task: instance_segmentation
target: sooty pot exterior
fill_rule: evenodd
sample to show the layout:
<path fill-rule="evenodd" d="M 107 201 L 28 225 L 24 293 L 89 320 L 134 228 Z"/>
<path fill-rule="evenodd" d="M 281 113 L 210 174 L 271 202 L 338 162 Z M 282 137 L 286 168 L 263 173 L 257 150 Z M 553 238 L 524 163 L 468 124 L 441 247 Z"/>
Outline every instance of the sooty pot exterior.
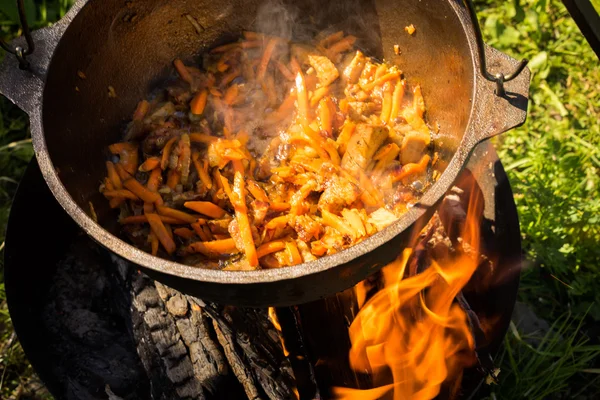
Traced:
<path fill-rule="evenodd" d="M 478 142 L 525 122 L 530 71 L 526 70 L 516 79 L 506 84 L 507 94 L 502 97 L 494 95 L 494 84 L 481 77 L 472 23 L 462 2 L 453 0 L 357 0 L 324 2 L 315 0 L 263 2 L 258 1 L 160 0 L 79 0 L 65 18 L 52 27 L 35 32 L 36 51 L 30 58 L 30 70 L 19 70 L 11 56 L 0 67 L 0 91 L 30 114 L 35 153 L 46 182 L 61 205 L 88 234 L 111 251 L 139 265 L 152 277 L 180 290 L 205 299 L 223 303 L 256 306 L 297 304 L 338 292 L 352 286 L 392 260 L 432 215 L 435 205 L 450 187 Z M 427 105 L 429 122 L 441 127 L 433 142 L 441 156 L 440 169 L 443 174 L 417 205 L 392 226 L 346 251 L 308 263 L 281 269 L 243 272 L 214 270 L 188 266 L 151 256 L 119 239 L 116 217 L 98 192 L 98 186 L 104 175 L 105 147 L 121 139 L 122 128 L 138 102 L 170 75 L 172 59 L 196 60 L 207 49 L 239 37 L 243 30 L 250 29 L 301 39 L 327 28 L 341 29 L 360 38 L 358 44 L 367 54 L 398 64 L 408 78 L 408 84 L 421 84 Z M 518 62 L 488 47 L 485 55 L 491 72 L 511 71 Z M 411 23 L 417 27 L 416 35 L 408 35 L 403 28 Z M 89 217 L 91 201 L 98 216 L 98 224 Z M 185 16 L 191 15 L 203 29 L 200 33 Z M 400 56 L 394 53 L 394 44 L 402 50 Z M 109 87 L 115 90 L 116 96 L 109 96 Z"/>

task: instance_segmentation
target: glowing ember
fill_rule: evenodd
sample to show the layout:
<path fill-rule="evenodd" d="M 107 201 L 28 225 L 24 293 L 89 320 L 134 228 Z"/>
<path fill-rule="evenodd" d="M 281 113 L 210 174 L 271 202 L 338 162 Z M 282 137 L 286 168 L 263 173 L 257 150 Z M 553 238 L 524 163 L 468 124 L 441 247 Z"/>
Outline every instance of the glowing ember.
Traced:
<path fill-rule="evenodd" d="M 383 269 L 383 288 L 365 303 L 366 291 L 363 282 L 355 288 L 360 310 L 349 329 L 352 346 L 349 356 L 351 365 L 356 371 L 371 374 L 375 388 L 367 390 L 335 388 L 334 393 L 338 399 L 431 399 L 438 395 L 444 382 L 460 383 L 463 369 L 475 363 L 474 342 L 466 314 L 454 300 L 467 283 L 477 268 L 479 256 L 481 207 L 470 203 L 461 234 L 463 247 L 469 249 L 468 254 L 461 252 L 453 259 L 434 262 L 420 274 L 406 277 L 407 266 L 413 252 L 410 248 L 405 250 L 398 259 Z"/>

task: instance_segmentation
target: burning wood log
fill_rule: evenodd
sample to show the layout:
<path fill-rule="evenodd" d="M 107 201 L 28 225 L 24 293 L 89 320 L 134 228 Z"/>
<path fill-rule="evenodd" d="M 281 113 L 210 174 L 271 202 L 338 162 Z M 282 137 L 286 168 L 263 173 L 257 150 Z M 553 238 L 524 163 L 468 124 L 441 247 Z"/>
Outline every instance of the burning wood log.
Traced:
<path fill-rule="evenodd" d="M 121 287 L 130 288 L 132 294 L 131 311 L 133 334 L 141 360 L 152 382 L 163 382 L 159 386 L 160 393 L 153 393 L 154 398 L 240 398 L 245 394 L 248 399 L 295 399 L 295 379 L 288 359 L 284 356 L 280 336 L 269 319 L 266 310 L 218 306 L 181 293 L 149 278 L 135 270 L 125 261 L 114 258 L 120 269 Z"/>

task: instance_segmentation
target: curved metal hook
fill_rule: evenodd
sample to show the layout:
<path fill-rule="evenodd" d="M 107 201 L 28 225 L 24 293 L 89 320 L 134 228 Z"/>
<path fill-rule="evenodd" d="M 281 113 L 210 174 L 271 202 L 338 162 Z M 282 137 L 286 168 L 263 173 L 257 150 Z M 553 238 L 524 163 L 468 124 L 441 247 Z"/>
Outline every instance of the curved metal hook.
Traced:
<path fill-rule="evenodd" d="M 0 47 L 9 53 L 15 55 L 19 62 L 19 68 L 26 69 L 29 67 L 29 63 L 26 59 L 27 56 L 33 53 L 35 46 L 28 23 L 23 0 L 16 0 L 21 25 L 23 34 L 27 43 L 27 49 L 20 46 L 12 47 L 2 39 L 0 39 Z"/>
<path fill-rule="evenodd" d="M 465 0 L 465 1 L 473 26 L 479 54 L 481 74 L 488 80 L 496 83 L 496 95 L 501 97 L 505 95 L 504 83 L 512 80 L 518 76 L 525 68 L 529 61 L 528 59 L 523 59 L 513 72 L 512 72 L 507 75 L 500 73 L 493 75 L 488 71 L 485 53 L 485 47 L 480 26 L 478 20 L 474 5 L 472 0 Z"/>

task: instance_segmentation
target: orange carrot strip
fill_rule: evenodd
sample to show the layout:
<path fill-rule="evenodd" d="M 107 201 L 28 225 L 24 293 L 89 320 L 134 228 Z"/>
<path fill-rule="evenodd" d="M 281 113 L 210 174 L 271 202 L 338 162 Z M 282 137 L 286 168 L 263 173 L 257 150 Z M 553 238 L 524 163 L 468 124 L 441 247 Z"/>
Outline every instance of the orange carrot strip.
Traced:
<path fill-rule="evenodd" d="M 213 203 L 204 201 L 190 201 L 184 203 L 184 207 L 188 208 L 199 213 L 215 219 L 222 218 L 227 212 Z"/>
<path fill-rule="evenodd" d="M 120 163 L 116 163 L 118 164 L 114 164 L 116 170 L 118 175 L 121 180 L 122 181 L 128 179 L 132 177 L 132 174 L 128 173 Z"/>
<path fill-rule="evenodd" d="M 131 200 L 139 200 L 138 196 L 135 195 L 135 194 L 128 190 L 121 189 L 119 190 L 111 190 L 105 191 L 102 193 L 105 197 L 110 198 L 130 199 Z"/>
<path fill-rule="evenodd" d="M 267 42 L 257 72 L 257 80 L 261 81 L 264 77 L 270 60 L 272 55 L 275 48 L 278 43 L 278 39 L 272 38 Z"/>
<path fill-rule="evenodd" d="M 145 214 L 148 213 L 153 213 L 155 212 L 155 208 L 153 203 L 149 203 L 145 202 L 143 208 Z"/>
<path fill-rule="evenodd" d="M 378 66 L 375 72 L 375 79 L 377 79 L 382 76 L 386 73 L 388 69 L 387 65 L 383 64 L 382 64 Z"/>
<path fill-rule="evenodd" d="M 251 31 L 245 31 L 244 30 L 243 35 L 246 40 L 258 40 L 263 38 L 265 36 L 262 34 L 257 32 Z"/>
<path fill-rule="evenodd" d="M 281 228 L 285 227 L 288 223 L 289 219 L 288 215 L 284 215 L 272 219 L 265 225 L 265 229 L 274 229 Z"/>
<path fill-rule="evenodd" d="M 317 88 L 313 93 L 313 94 L 310 100 L 310 106 L 313 107 L 317 106 L 317 105 L 322 98 L 328 94 L 329 94 L 329 89 L 328 85 L 323 87 Z"/>
<path fill-rule="evenodd" d="M 299 74 L 297 73 L 301 72 L 301 67 L 300 65 L 294 56 L 293 55 L 290 59 L 290 65 L 291 71 L 295 74 Z"/>
<path fill-rule="evenodd" d="M 242 42 L 241 41 L 240 45 L 243 49 L 256 48 L 261 47 L 263 42 L 262 40 L 250 40 Z"/>
<path fill-rule="evenodd" d="M 139 166 L 138 170 L 142 172 L 148 172 L 153 170 L 161 164 L 161 160 L 157 157 L 151 157 L 147 159 Z"/>
<path fill-rule="evenodd" d="M 393 182 L 401 181 L 405 184 L 410 183 L 407 182 L 407 178 L 413 175 L 417 175 L 424 172 L 426 170 L 430 160 L 431 159 L 429 155 L 425 154 L 418 163 L 410 163 L 403 165 L 399 173 L 393 175 L 392 178 Z"/>
<path fill-rule="evenodd" d="M 158 193 L 153 192 L 149 190 L 136 180 L 131 177 L 123 182 L 124 187 L 128 189 L 141 199 L 146 202 L 154 203 L 158 201 L 162 200 Z"/>
<path fill-rule="evenodd" d="M 232 196 L 232 192 L 230 184 L 227 178 L 226 178 L 221 175 L 219 175 L 222 186 L 223 189 L 228 198 L 231 200 Z"/>
<path fill-rule="evenodd" d="M 199 163 L 198 159 L 197 158 L 194 162 L 200 179 L 206 188 L 209 190 L 212 188 L 213 184 L 211 179 L 208 173 L 208 160 L 204 160 L 202 167 Z M 199 153 L 196 153 L 198 156 L 199 157 Z"/>
<path fill-rule="evenodd" d="M 271 106 L 275 106 L 278 100 L 277 93 L 275 87 L 275 82 L 273 74 L 269 74 L 264 77 L 262 83 L 262 87 L 263 91 L 267 94 L 268 101 Z"/>
<path fill-rule="evenodd" d="M 115 188 L 113 184 L 107 176 L 104 180 L 104 186 L 103 190 L 115 190 Z"/>
<path fill-rule="evenodd" d="M 232 254 L 238 252 L 238 249 L 236 248 L 234 239 L 229 238 L 227 239 L 217 240 L 205 242 L 194 242 L 189 245 L 189 249 L 195 252 L 201 253 L 207 256 L 215 256 Z"/>
<path fill-rule="evenodd" d="M 390 143 L 385 146 L 381 147 L 375 154 L 372 159 L 377 161 L 380 160 L 388 154 L 394 149 L 394 145 L 397 149 L 398 146 L 394 143 Z"/>
<path fill-rule="evenodd" d="M 180 59 L 176 59 L 172 62 L 177 72 L 181 78 L 181 79 L 190 84 L 191 84 L 193 83 L 193 79 L 189 71 L 182 61 Z"/>
<path fill-rule="evenodd" d="M 247 186 L 249 191 L 255 199 L 261 201 L 269 203 L 270 202 L 266 193 L 254 180 L 248 180 L 247 182 Z"/>
<path fill-rule="evenodd" d="M 288 203 L 282 202 L 271 202 L 269 208 L 270 209 L 274 211 L 285 211 L 290 209 L 291 207 L 292 206 Z"/>
<path fill-rule="evenodd" d="M 217 137 L 205 134 L 199 133 L 190 133 L 189 136 L 191 142 L 208 144 L 216 142 L 218 139 Z"/>
<path fill-rule="evenodd" d="M 166 223 L 164 225 L 167 233 L 171 240 L 172 239 L 173 241 L 174 237 L 173 232 L 171 227 L 170 224 Z M 161 220 L 162 222 L 162 219 Z"/>
<path fill-rule="evenodd" d="M 397 71 L 393 71 L 380 77 L 372 82 L 367 84 L 363 86 L 362 87 L 363 90 L 368 91 L 372 89 L 377 86 L 379 86 L 388 81 L 399 78 L 401 72 Z"/>
<path fill-rule="evenodd" d="M 187 213 L 171 208 L 163 206 L 156 206 L 157 210 L 160 215 L 167 216 L 183 221 L 190 223 L 195 223 L 198 218 Z"/>
<path fill-rule="evenodd" d="M 207 225 L 202 225 L 202 230 L 203 230 L 205 235 L 208 239 L 206 240 L 211 241 L 215 239 L 215 238 L 212 233 L 210 229 Z"/>
<path fill-rule="evenodd" d="M 286 245 L 284 241 L 278 240 L 279 241 L 274 241 L 262 244 L 256 249 L 257 257 L 261 258 L 269 254 L 282 250 L 286 248 Z"/>
<path fill-rule="evenodd" d="M 233 43 L 230 43 L 214 48 L 209 52 L 211 53 L 223 53 L 230 50 L 240 46 L 241 45 L 237 42 Z"/>
<path fill-rule="evenodd" d="M 174 241 L 170 236 L 167 229 L 160 218 L 157 214 L 149 213 L 151 214 L 146 214 L 147 220 L 150 225 L 151 229 L 158 238 L 158 239 L 168 253 L 171 254 L 176 250 L 176 246 Z"/>
<path fill-rule="evenodd" d="M 221 72 L 225 72 L 229 67 L 228 63 L 227 65 L 227 60 L 222 60 L 218 62 L 217 67 L 217 71 Z"/>
<path fill-rule="evenodd" d="M 339 154 L 343 156 L 346 151 L 347 145 L 356 128 L 356 124 L 352 122 L 347 120 L 344 125 L 341 132 L 335 142 L 338 144 L 338 150 Z"/>
<path fill-rule="evenodd" d="M 383 87 L 383 99 L 381 112 L 380 119 L 383 124 L 387 124 L 389 121 L 392 107 L 393 97 L 392 89 L 393 87 L 390 82 L 386 82 Z"/>
<path fill-rule="evenodd" d="M 226 86 L 239 76 L 240 72 L 240 70 L 236 68 L 234 68 L 228 73 L 222 76 L 221 83 L 220 83 L 222 87 Z"/>
<path fill-rule="evenodd" d="M 390 115 L 390 120 L 393 121 L 399 116 L 401 106 L 405 91 L 405 80 L 397 83 L 394 90 L 392 98 L 392 107 Z"/>
<path fill-rule="evenodd" d="M 112 184 L 115 190 L 116 189 L 120 189 L 122 188 L 122 184 L 121 180 L 113 163 L 107 160 L 106 165 L 108 174 L 108 178 L 109 180 Z"/>
<path fill-rule="evenodd" d="M 207 102 L 208 94 L 208 89 L 203 89 L 197 93 L 194 97 L 190 103 L 190 108 L 191 112 L 195 115 L 199 115 L 203 114 Z"/>
<path fill-rule="evenodd" d="M 162 152 L 161 165 L 161 170 L 165 170 L 169 164 L 169 161 L 171 153 L 172 148 L 175 142 L 178 138 L 179 137 L 175 136 L 168 140 L 164 147 L 163 148 Z"/>
<path fill-rule="evenodd" d="M 147 182 L 147 187 L 149 191 L 155 192 L 158 190 L 162 177 L 162 172 L 160 168 L 155 168 L 150 174 L 149 178 Z"/>
<path fill-rule="evenodd" d="M 151 254 L 155 256 L 157 255 L 159 244 L 158 238 L 154 233 L 152 230 L 149 234 L 149 240 L 151 244 Z"/>
<path fill-rule="evenodd" d="M 239 172 L 235 172 L 234 183 L 232 194 L 230 200 L 234 206 L 236 219 L 238 223 L 240 235 L 242 239 L 245 254 L 250 266 L 257 267 L 259 264 L 255 245 L 249 220 L 246 202 L 246 191 L 243 174 Z"/>
<path fill-rule="evenodd" d="M 330 46 L 326 51 L 326 55 L 331 59 L 335 59 L 339 53 L 341 53 L 351 49 L 357 39 L 355 36 L 349 35 L 335 43 Z"/>
<path fill-rule="evenodd" d="M 217 191 L 220 189 L 222 190 L 223 189 L 222 178 L 221 180 L 222 177 L 218 168 L 214 168 L 213 171 L 213 181 L 216 185 L 218 190 Z"/>
<path fill-rule="evenodd" d="M 225 92 L 223 100 L 226 104 L 231 105 L 236 101 L 238 94 L 238 90 L 239 88 L 237 84 L 231 84 L 233 85 L 229 86 Z"/>
<path fill-rule="evenodd" d="M 335 112 L 335 106 L 332 101 L 330 97 L 325 97 L 319 102 L 318 109 L 319 123 L 321 131 L 325 131 L 328 135 L 332 135 L 332 123 L 333 115 Z"/>
<path fill-rule="evenodd" d="M 290 81 L 294 81 L 295 77 L 293 73 L 282 63 L 280 61 L 276 61 L 275 64 L 280 72 L 283 76 L 286 79 Z"/>
<path fill-rule="evenodd" d="M 344 33 L 343 31 L 340 31 L 330 34 L 321 40 L 317 46 L 324 47 L 324 48 L 330 46 L 330 45 L 339 41 L 344 37 Z"/>
<path fill-rule="evenodd" d="M 203 229 L 203 225 L 202 227 L 199 223 L 193 223 L 191 225 L 195 232 L 200 238 L 201 240 L 205 242 L 210 240 Z"/>
<path fill-rule="evenodd" d="M 425 111 L 425 106 L 420 85 L 417 85 L 413 90 L 413 106 L 418 116 L 422 119 Z"/>
<path fill-rule="evenodd" d="M 289 114 L 289 112 L 293 109 L 295 101 L 296 101 L 296 96 L 295 92 L 290 92 L 288 95 L 280 105 L 277 110 L 277 113 L 279 117 L 283 117 Z"/>
<path fill-rule="evenodd" d="M 194 235 L 194 231 L 189 229 L 189 228 L 182 227 L 180 228 L 174 229 L 173 232 L 176 235 L 185 239 L 192 239 Z"/>
<path fill-rule="evenodd" d="M 167 177 L 167 181 L 166 185 L 173 190 L 174 190 L 179 183 L 181 178 L 181 174 L 177 171 L 172 169 L 168 171 Z"/>
<path fill-rule="evenodd" d="M 135 215 L 137 216 L 132 216 L 121 218 L 119 221 L 120 224 L 142 224 L 148 222 L 146 215 Z M 161 220 L 165 223 L 174 224 L 187 224 L 187 222 L 176 219 L 171 217 L 163 216 L 159 216 Z"/>
<path fill-rule="evenodd" d="M 219 98 L 223 96 L 222 92 L 217 89 L 218 88 L 211 87 L 209 90 L 210 94 L 215 97 L 217 97 Z"/>
<path fill-rule="evenodd" d="M 289 252 L 290 260 L 289 258 L 290 265 L 294 265 L 301 264 L 303 261 L 302 257 L 296 244 L 293 240 L 290 240 L 285 242 L 286 247 L 288 254 Z"/>
<path fill-rule="evenodd" d="M 132 118 L 135 121 L 140 121 L 144 118 L 148 111 L 150 107 L 149 101 L 145 100 L 141 100 L 138 104 Z"/>

